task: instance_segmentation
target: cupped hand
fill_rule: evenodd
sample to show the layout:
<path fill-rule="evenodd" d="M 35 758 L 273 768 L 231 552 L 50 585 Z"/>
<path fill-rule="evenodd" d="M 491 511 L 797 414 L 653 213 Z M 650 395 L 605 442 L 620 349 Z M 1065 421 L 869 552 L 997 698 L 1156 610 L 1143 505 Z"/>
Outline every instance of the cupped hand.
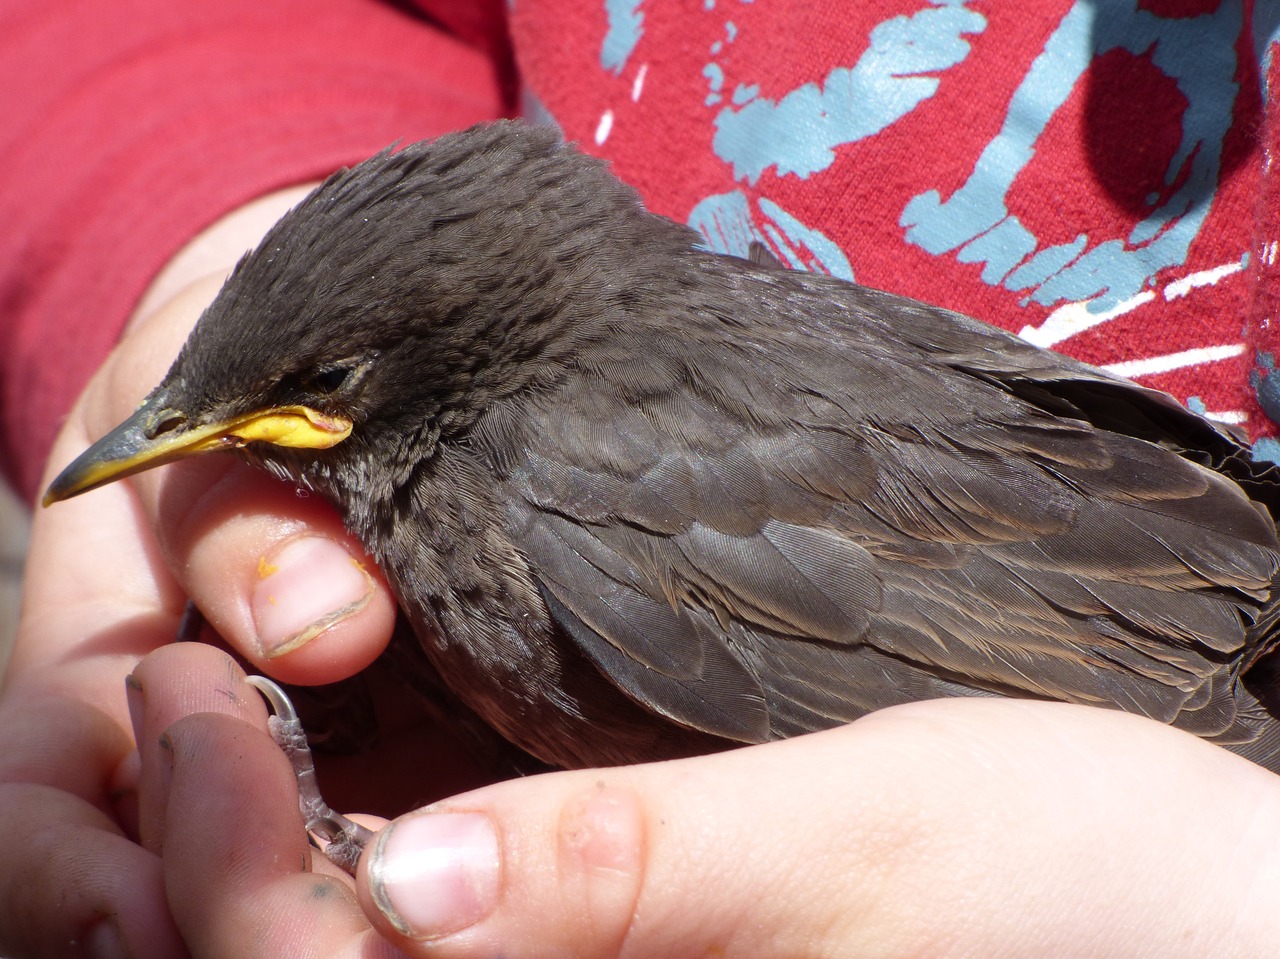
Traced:
<path fill-rule="evenodd" d="M 493 785 L 402 818 L 383 831 L 362 861 L 360 893 L 366 909 L 408 954 L 435 957 L 760 957 L 1137 957 L 1194 959 L 1275 955 L 1280 928 L 1275 902 L 1280 894 L 1280 779 L 1226 751 L 1151 721 L 1118 712 L 1061 704 L 969 699 L 919 703 L 882 711 L 841 729 L 706 757 L 638 767 L 561 773 Z"/>
<path fill-rule="evenodd" d="M 395 954 L 450 957 L 826 957 L 1247 957 L 1271 955 L 1280 927 L 1273 905 L 1280 890 L 1280 788 L 1271 773 L 1183 733 L 1124 713 L 1055 704 L 989 700 L 936 701 L 887 710 L 838 730 L 701 758 L 626 768 L 557 773 L 490 785 L 410 814 L 383 828 L 363 859 L 355 890 L 317 857 L 313 874 L 291 804 L 296 794 L 287 763 L 261 728 L 259 710 L 233 663 L 210 647 L 185 644 L 154 652 L 135 671 L 131 694 L 143 752 L 142 797 L 158 814 L 143 819 L 143 839 L 163 849 L 161 878 L 177 926 L 195 954 L 214 956 L 372 956 Z"/>
<path fill-rule="evenodd" d="M 18 635 L 0 694 L 0 811 L 10 825 L 0 861 L 0 955 L 112 955 L 113 942 L 134 956 L 183 955 L 182 933 L 167 906 L 159 845 L 139 829 L 147 815 L 124 680 L 143 657 L 173 641 L 185 599 L 193 596 L 226 641 L 254 668 L 290 682 L 316 683 L 339 679 L 362 668 L 386 645 L 394 619 L 394 604 L 383 583 L 331 510 L 314 498 L 306 499 L 229 457 L 209 456 L 202 463 L 169 467 L 35 513 Z M 170 288 L 131 330 L 91 382 L 64 425 L 52 455 L 49 476 L 131 411 L 160 378 L 221 279 L 220 273 L 195 282 L 180 269 L 169 274 Z M 299 193 L 291 191 L 258 203 L 248 217 L 232 216 L 229 246 L 217 227 L 202 238 L 205 255 L 175 261 L 189 269 L 229 264 Z M 194 673 L 173 691 L 178 703 L 167 715 L 214 711 L 265 721 L 256 692 L 245 703 Z"/>
<path fill-rule="evenodd" d="M 384 584 L 328 508 L 227 458 L 209 457 L 134 478 L 39 513 L 35 519 L 20 634 L 0 700 L 0 810 L 8 825 L 0 869 L 0 952 L 10 956 L 389 955 L 391 942 L 410 955 L 505 956 L 1250 956 L 1270 954 L 1278 933 L 1280 780 L 1231 754 L 1145 720 L 1100 710 L 1002 701 L 944 701 L 889 710 L 837 731 L 698 759 L 624 769 L 555 774 L 487 786 L 396 821 L 366 854 L 355 885 L 308 853 L 287 764 L 265 732 L 265 710 L 231 658 L 202 644 L 170 645 L 186 595 L 194 597 L 220 635 L 252 668 L 295 683 L 332 681 L 361 669 L 386 645 L 395 609 Z M 70 416 L 51 460 L 56 469 L 126 415 L 163 373 L 218 279 L 196 282 L 132 329 Z M 434 767 L 421 750 L 448 747 L 421 737 L 363 775 L 367 787 L 394 789 L 407 768 Z"/>

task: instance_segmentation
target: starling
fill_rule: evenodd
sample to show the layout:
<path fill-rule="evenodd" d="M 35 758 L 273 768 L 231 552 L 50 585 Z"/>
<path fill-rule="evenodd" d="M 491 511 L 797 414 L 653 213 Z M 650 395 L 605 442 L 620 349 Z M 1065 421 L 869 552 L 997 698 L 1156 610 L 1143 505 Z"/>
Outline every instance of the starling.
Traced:
<path fill-rule="evenodd" d="M 429 660 L 458 698 L 510 741 L 554 766 L 579 767 L 675 757 L 829 728 L 894 703 L 958 695 L 1029 697 L 1125 709 L 1180 727 L 1280 772 L 1280 727 L 1268 708 L 1277 625 L 1279 479 L 1228 429 L 1188 412 L 1170 397 L 1050 352 L 968 317 L 834 278 L 708 252 L 689 228 L 645 211 L 633 191 L 548 129 L 504 121 L 388 152 L 328 178 L 239 263 L 162 381 L 137 412 L 68 467 L 49 488 L 46 504 L 179 457 L 228 448 L 283 479 L 329 497 L 384 571 Z"/>

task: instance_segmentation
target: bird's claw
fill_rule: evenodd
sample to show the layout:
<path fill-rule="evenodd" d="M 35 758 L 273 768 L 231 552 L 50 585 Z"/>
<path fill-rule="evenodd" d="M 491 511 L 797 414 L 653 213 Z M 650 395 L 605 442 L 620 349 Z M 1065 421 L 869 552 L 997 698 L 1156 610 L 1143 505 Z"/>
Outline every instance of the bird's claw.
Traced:
<path fill-rule="evenodd" d="M 263 695 L 274 713 L 268 720 L 268 730 L 289 760 L 294 771 L 299 791 L 299 804 L 311 842 L 333 862 L 348 873 L 354 875 L 363 849 L 373 837 L 373 831 L 330 809 L 321 796 L 316 777 L 313 757 L 303 728 L 293 704 L 281 687 L 269 679 L 259 676 L 248 676 L 245 680 Z"/>

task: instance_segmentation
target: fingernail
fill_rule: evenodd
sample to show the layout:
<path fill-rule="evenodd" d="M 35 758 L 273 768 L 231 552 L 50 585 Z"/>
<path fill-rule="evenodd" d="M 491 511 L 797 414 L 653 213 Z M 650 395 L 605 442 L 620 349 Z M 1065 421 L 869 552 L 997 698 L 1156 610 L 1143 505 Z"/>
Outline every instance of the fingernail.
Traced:
<path fill-rule="evenodd" d="M 125 677 L 125 688 L 127 705 L 135 737 L 135 742 L 140 741 L 145 717 L 145 698 L 142 683 L 131 673 Z"/>
<path fill-rule="evenodd" d="M 162 798 L 161 808 L 167 805 L 172 783 L 175 759 L 172 739 L 167 732 L 161 734 L 158 739 L 159 748 L 156 753 L 157 760 L 159 764 L 159 775 L 158 780 L 159 794 Z"/>
<path fill-rule="evenodd" d="M 374 582 L 363 566 L 334 541 L 322 537 L 304 536 L 290 541 L 272 556 L 263 558 L 259 565 L 259 580 L 251 599 L 251 607 L 261 651 L 268 658 L 278 657 L 302 647 L 326 630 L 364 608 L 372 597 Z"/>
<path fill-rule="evenodd" d="M 400 820 L 383 831 L 375 846 L 369 872 L 373 897 L 380 910 L 402 935 L 422 940 L 436 939 L 469 927 L 488 915 L 496 905 L 499 887 L 500 861 L 496 828 L 489 817 L 478 813 L 440 813 L 425 813 Z"/>

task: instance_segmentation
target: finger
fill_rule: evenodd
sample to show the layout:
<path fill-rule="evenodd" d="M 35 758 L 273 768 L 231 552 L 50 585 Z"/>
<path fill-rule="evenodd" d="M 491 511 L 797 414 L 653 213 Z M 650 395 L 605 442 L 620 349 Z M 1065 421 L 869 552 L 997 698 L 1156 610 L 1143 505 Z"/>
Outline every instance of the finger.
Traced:
<path fill-rule="evenodd" d="M 164 609 L 173 588 L 155 561 L 158 556 L 138 537 L 138 510 L 126 497 L 124 503 L 97 504 L 91 513 L 75 502 L 62 512 L 44 511 L 35 518 L 18 636 L 5 676 L 0 718 L 0 817 L 6 824 L 0 860 L 0 953 L 7 955 L 185 955 L 164 901 L 159 861 L 129 840 L 136 831 L 136 767 L 122 682 L 138 656 L 171 639 L 175 620 Z"/>
<path fill-rule="evenodd" d="M 74 676 L 67 668 L 80 664 L 89 669 L 106 668 L 113 658 L 141 655 L 173 639 L 183 597 L 167 570 L 135 498 L 123 487 L 107 487 L 91 496 L 75 499 L 35 513 L 25 571 L 22 613 L 15 645 L 5 676 L 6 688 L 39 681 L 32 673 L 50 668 L 53 684 L 112 711 L 127 729 L 128 720 L 119 683 L 106 683 L 97 675 Z M 54 459 L 69 459 L 87 443 L 83 433 L 68 425 L 55 444 Z M 109 666 L 121 682 L 133 664 L 120 661 Z"/>
<path fill-rule="evenodd" d="M 258 668 L 288 682 L 317 683 L 342 679 L 367 665 L 384 649 L 394 623 L 395 607 L 384 581 L 330 507 L 315 497 L 301 498 L 293 489 L 226 455 L 218 454 L 144 473 L 124 482 L 136 490 L 143 525 L 155 531 L 160 563 L 173 571 L 182 591 L 196 602 L 218 633 Z M 66 442 L 54 454 L 59 467 L 126 416 L 152 386 L 159 382 L 194 320 L 217 290 L 219 277 L 195 284 L 138 326 L 119 347 L 86 392 L 69 421 Z M 122 508 L 118 497 L 130 495 L 124 483 L 98 490 L 47 512 L 66 512 L 77 506 L 82 522 L 92 526 L 92 509 Z M 166 608 L 174 606 L 174 597 L 165 596 Z M 125 507 L 137 513 L 133 500 Z"/>
<path fill-rule="evenodd" d="M 377 957 L 397 954 L 372 930 L 360 910 L 348 879 L 308 872 L 310 853 L 297 809 L 296 790 L 288 762 L 266 733 L 234 717 L 206 713 L 179 720 L 166 734 L 171 768 L 164 855 L 165 884 L 174 917 L 196 956 L 239 957 L 304 955 Z"/>
<path fill-rule="evenodd" d="M 412 954 L 438 956 L 634 956 L 1021 955 L 1204 956 L 1226 940 L 1243 955 L 1266 953 L 1278 929 L 1269 911 L 1256 928 L 1245 929 L 1241 902 L 1260 909 L 1279 884 L 1270 854 L 1280 836 L 1280 787 L 1265 771 L 1184 734 L 1123 714 L 1057 705 L 970 700 L 903 707 L 836 731 L 697 759 L 640 767 L 558 774 L 492 786 L 394 822 L 361 863 L 361 897 L 367 911 Z"/>
<path fill-rule="evenodd" d="M 231 716 L 265 730 L 266 709 L 258 692 L 245 683 L 243 670 L 223 651 L 203 644 L 185 643 L 163 647 L 142 660 L 128 678 L 128 696 L 141 762 L 139 785 L 139 831 L 144 846 L 158 855 L 165 847 L 165 815 L 169 802 L 169 759 L 165 732 L 182 717 L 197 713 L 218 713 Z M 296 808 L 296 796 L 291 808 Z"/>
<path fill-rule="evenodd" d="M 134 748 L 131 738 L 111 715 L 74 697 L 33 687 L 19 686 L 7 691 L 0 703 L 0 728 L 3 732 L 3 745 L 0 749 L 0 783 L 25 783 L 51 787 L 68 793 L 96 806 L 105 814 L 111 814 L 112 788 L 120 765 Z"/>
<path fill-rule="evenodd" d="M 129 954 L 163 957 L 184 955 L 177 933 L 165 907 L 158 861 L 126 838 L 111 811 L 127 799 L 114 793 L 120 765 L 132 752 L 132 742 L 112 717 L 75 699 L 20 688 L 7 694 L 0 709 L 0 729 L 4 729 L 4 746 L 0 751 L 0 816 L 6 824 L 0 859 L 0 955 L 83 956 L 88 943 L 102 955 Z"/>
<path fill-rule="evenodd" d="M 169 467 L 143 502 L 156 527 L 165 553 L 186 589 L 217 632 L 259 670 L 291 683 L 323 683 L 344 679 L 367 666 L 384 650 L 394 626 L 395 605 L 383 578 L 358 542 L 348 533 L 330 505 L 316 497 L 300 498 L 293 488 L 226 456 L 223 462 L 192 462 Z"/>
<path fill-rule="evenodd" d="M 123 956 L 183 957 L 187 954 L 166 908 L 159 860 L 122 836 L 102 811 L 68 793 L 42 786 L 12 784 L 0 786 L 0 806 L 11 826 L 6 830 L 0 868 L 0 954 L 8 956 Z"/>

